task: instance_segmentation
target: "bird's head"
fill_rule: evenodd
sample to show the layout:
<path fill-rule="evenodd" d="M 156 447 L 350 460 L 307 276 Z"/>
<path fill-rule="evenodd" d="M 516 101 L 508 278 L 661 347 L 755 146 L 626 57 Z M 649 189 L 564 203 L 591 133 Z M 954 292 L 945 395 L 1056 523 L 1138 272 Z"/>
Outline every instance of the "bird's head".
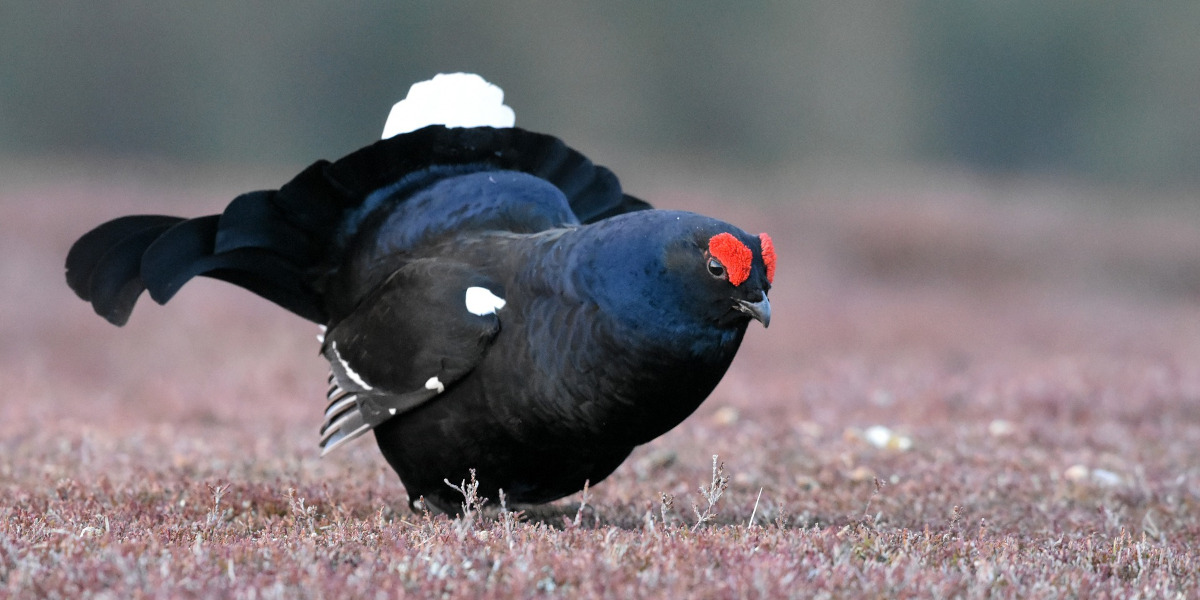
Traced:
<path fill-rule="evenodd" d="M 723 231 L 708 238 L 704 255 L 706 272 L 711 276 L 710 287 L 715 287 L 715 297 L 728 292 L 732 303 L 718 321 L 736 322 L 747 317 L 757 320 L 766 328 L 770 325 L 771 309 L 767 293 L 773 280 L 775 265 L 774 245 L 768 234 L 762 233 L 755 239 L 739 230 L 740 237 L 729 231 Z"/>
<path fill-rule="evenodd" d="M 583 257 L 575 257 L 589 264 L 575 264 L 575 273 L 583 274 L 584 282 L 605 312 L 617 311 L 634 326 L 650 335 L 671 335 L 707 331 L 722 331 L 738 339 L 751 319 L 770 325 L 771 311 L 768 295 L 775 271 L 775 252 L 768 234 L 751 235 L 730 224 L 692 213 L 659 210 L 635 212 L 610 218 L 594 225 L 593 241 Z"/>

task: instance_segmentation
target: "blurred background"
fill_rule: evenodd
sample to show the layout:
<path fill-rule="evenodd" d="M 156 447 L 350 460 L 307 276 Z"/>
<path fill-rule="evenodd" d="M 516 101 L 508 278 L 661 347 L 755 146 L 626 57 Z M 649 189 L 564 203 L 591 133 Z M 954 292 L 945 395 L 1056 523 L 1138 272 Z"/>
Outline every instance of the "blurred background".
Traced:
<path fill-rule="evenodd" d="M 0 3 L 0 298 L 0 372 L 19 373 L 18 390 L 68 378 L 86 407 L 95 389 L 123 390 L 152 379 L 179 397 L 181 364 L 194 365 L 198 380 L 255 362 L 269 323 L 302 368 L 294 377 L 316 399 L 323 378 L 306 325 L 250 295 L 213 280 L 194 281 L 165 309 L 144 300 L 123 331 L 107 325 L 69 292 L 62 279 L 63 258 L 74 239 L 100 222 L 131 212 L 201 215 L 219 211 L 239 192 L 278 187 L 317 158 L 335 159 L 378 139 L 389 109 L 414 83 L 440 72 L 476 71 L 503 88 L 520 126 L 556 135 L 620 176 L 626 190 L 661 207 L 694 210 L 774 236 L 780 257 L 771 332 L 751 334 L 725 391 L 762 399 L 767 378 L 792 373 L 775 397 L 787 404 L 829 364 L 868 364 L 886 370 L 914 355 L 951 370 L 1030 352 L 1036 363 L 1065 352 L 1136 351 L 1149 357 L 1200 352 L 1200 2 L 1164 0 L 1095 3 L 1056 0 L 839 2 L 514 0 L 513 2 L 197 2 L 57 1 Z M 227 343 L 250 335 L 239 355 Z"/>
<path fill-rule="evenodd" d="M 440 72 L 474 71 L 502 87 L 521 127 L 553 134 L 619 175 L 626 190 L 660 207 L 698 211 L 773 237 L 779 257 L 770 330 L 752 327 L 731 370 L 695 417 L 633 457 L 618 481 L 670 472 L 685 496 L 707 475 L 713 453 L 738 463 L 746 488 L 764 485 L 801 513 L 853 515 L 876 497 L 843 486 L 900 470 L 925 486 L 893 496 L 913 528 L 946 521 L 951 506 L 970 506 L 967 521 L 1061 533 L 1091 522 L 1137 533 L 1141 517 L 1194 533 L 1196 510 L 1147 498 L 1196 498 L 1200 445 L 1200 3 L 1195 0 L 924 0 L 785 2 L 515 0 L 507 2 L 137 2 L 113 0 L 0 0 L 0 390 L 0 457 L 0 473 L 56 503 L 58 479 L 178 482 L 241 480 L 339 491 L 347 479 L 394 498 L 398 485 L 369 443 L 320 463 L 315 444 L 328 366 L 318 357 L 313 325 L 229 284 L 199 277 L 163 308 L 144 298 L 124 328 L 109 326 L 65 286 L 62 264 L 72 241 L 101 222 L 130 213 L 212 215 L 245 190 L 277 188 L 318 158 L 335 159 L 377 140 L 390 108 L 415 83 Z M 1013 512 L 1044 504 L 1050 482 L 1078 463 L 1157 486 L 1109 512 L 1083 501 L 1072 516 L 1030 520 Z M 877 423 L 913 437 L 910 466 L 896 468 L 862 453 L 860 432 Z M 646 470 L 662 449 L 688 467 Z M 649 482 L 630 496 L 636 504 L 659 488 Z M 1029 465 L 1050 478 L 1011 476 Z M 826 490 L 850 490 L 831 507 Z M 192 554 L 190 528 L 179 552 Z"/>
<path fill-rule="evenodd" d="M 644 155 L 675 157 L 685 164 L 764 172 L 922 166 L 951 167 L 991 177 L 1036 176 L 1163 190 L 1200 183 L 1200 3 L 1185 1 L 1064 2 L 1056 1 L 739 2 L 617 1 L 411 2 L 161 3 L 102 1 L 4 2 L 0 11 L 0 157 L 23 160 L 160 159 L 173 163 L 301 166 L 317 158 L 336 158 L 376 138 L 391 104 L 404 96 L 409 85 L 439 72 L 476 71 L 503 88 L 521 126 L 557 134 L 585 151 L 608 150 L 598 161 L 636 173 Z"/>

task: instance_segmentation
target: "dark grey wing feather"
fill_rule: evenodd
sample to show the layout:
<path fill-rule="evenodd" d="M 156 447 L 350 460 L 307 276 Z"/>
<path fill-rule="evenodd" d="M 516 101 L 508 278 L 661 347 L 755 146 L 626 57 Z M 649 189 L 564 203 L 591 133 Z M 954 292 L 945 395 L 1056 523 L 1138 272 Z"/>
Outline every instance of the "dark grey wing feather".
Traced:
<path fill-rule="evenodd" d="M 386 421 L 432 399 L 470 373 L 481 360 L 500 329 L 501 320 L 497 313 L 476 314 L 468 310 L 466 298 L 469 288 L 482 288 L 499 299 L 504 293 L 498 284 L 463 264 L 442 259 L 422 259 L 409 262 L 397 270 L 360 304 L 358 309 L 326 331 L 323 353 L 330 363 L 332 372 L 326 420 L 320 432 L 323 454 Z"/>

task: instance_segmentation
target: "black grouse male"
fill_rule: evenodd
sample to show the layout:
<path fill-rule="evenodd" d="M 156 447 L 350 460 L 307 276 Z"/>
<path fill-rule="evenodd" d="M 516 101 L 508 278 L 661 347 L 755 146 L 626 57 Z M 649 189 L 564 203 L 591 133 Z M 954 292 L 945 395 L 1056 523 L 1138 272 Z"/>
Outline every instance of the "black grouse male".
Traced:
<path fill-rule="evenodd" d="M 430 506 L 453 514 L 462 498 L 443 481 L 461 481 L 475 468 L 482 496 L 494 498 L 501 488 L 512 503 L 543 503 L 566 496 L 608 476 L 636 447 L 670 430 L 696 409 L 726 372 L 752 318 L 768 325 L 775 256 L 770 239 L 695 213 L 659 210 L 623 193 L 616 177 L 555 138 L 511 127 L 511 111 L 494 127 L 427 126 L 394 135 L 334 162 L 318 161 L 277 190 L 252 192 L 236 197 L 222 214 L 189 219 L 154 215 L 124 216 L 97 227 L 74 243 L 66 260 L 67 284 L 111 323 L 124 325 L 142 291 L 164 304 L 193 276 L 203 275 L 232 282 L 326 328 L 322 349 L 331 366 L 329 404 L 319 443 L 326 452 L 370 430 L 414 503 L 423 497 Z M 448 104 L 435 93 L 423 103 L 442 111 Z M 487 94 L 500 91 L 476 76 L 472 76 Z M 429 119 L 456 125 L 474 125 L 436 116 Z M 494 113 L 499 102 L 482 102 Z"/>

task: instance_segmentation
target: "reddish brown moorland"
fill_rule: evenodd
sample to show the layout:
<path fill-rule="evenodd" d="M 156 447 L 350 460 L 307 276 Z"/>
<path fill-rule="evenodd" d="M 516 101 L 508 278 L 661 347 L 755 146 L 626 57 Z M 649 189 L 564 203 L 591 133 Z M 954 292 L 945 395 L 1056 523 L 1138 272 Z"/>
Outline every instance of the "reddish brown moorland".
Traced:
<path fill-rule="evenodd" d="M 71 241 L 94 223 L 129 212 L 205 213 L 219 209 L 237 187 L 204 188 L 106 179 L 34 177 L 0 188 L 0 453 L 0 595 L 19 597 L 449 597 L 853 597 L 1196 597 L 1200 595 L 1200 217 L 1194 201 L 1116 208 L 1084 191 L 998 188 L 962 180 L 897 192 L 816 188 L 771 192 L 751 209 L 713 200 L 719 192 L 660 186 L 659 205 L 703 211 L 774 236 L 779 260 L 771 329 L 753 327 L 732 370 L 701 410 L 673 432 L 638 450 L 612 477 L 581 494 L 542 508 L 500 510 L 498 497 L 460 521 L 408 513 L 402 488 L 368 439 L 322 460 L 316 449 L 325 375 L 311 325 L 219 281 L 194 281 L 166 308 L 144 301 L 124 329 L 110 327 L 70 294 L 62 279 L 62 260 Z M 713 507 L 713 468 L 713 454 L 724 464 Z"/>

